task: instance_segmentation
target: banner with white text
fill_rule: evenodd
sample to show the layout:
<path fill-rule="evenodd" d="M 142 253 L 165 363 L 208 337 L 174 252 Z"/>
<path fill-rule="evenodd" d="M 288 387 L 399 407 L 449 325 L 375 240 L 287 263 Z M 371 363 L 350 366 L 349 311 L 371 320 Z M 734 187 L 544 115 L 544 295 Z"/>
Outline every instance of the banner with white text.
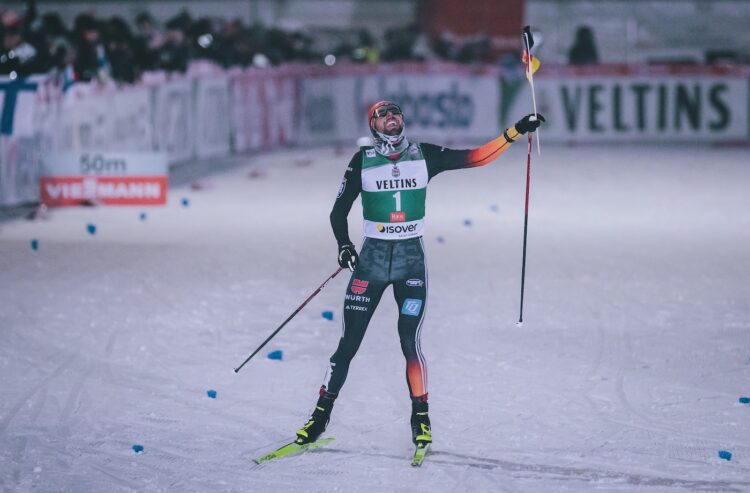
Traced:
<path fill-rule="evenodd" d="M 39 186 L 40 201 L 50 206 L 63 206 L 80 205 L 84 203 L 110 205 L 165 205 L 167 196 L 168 174 L 167 156 L 165 153 L 141 152 L 85 151 L 73 152 L 48 153 L 44 158 Z"/>

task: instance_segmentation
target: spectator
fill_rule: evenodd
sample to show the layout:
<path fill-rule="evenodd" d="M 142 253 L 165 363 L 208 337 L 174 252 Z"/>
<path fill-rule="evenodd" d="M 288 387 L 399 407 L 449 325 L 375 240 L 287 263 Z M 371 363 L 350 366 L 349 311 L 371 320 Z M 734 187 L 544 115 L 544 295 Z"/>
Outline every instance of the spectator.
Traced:
<path fill-rule="evenodd" d="M 59 37 L 54 40 L 50 46 L 50 52 L 54 61 L 52 68 L 51 74 L 56 77 L 65 91 L 77 81 L 77 75 L 75 71 L 76 50 L 66 37 Z"/>
<path fill-rule="evenodd" d="M 220 27 L 220 31 L 216 37 L 209 33 L 203 35 L 198 40 L 199 45 L 204 46 L 213 46 L 214 50 L 214 60 L 224 67 L 237 66 L 246 66 L 251 63 L 253 54 L 252 48 L 247 36 L 245 28 L 239 19 L 226 22 Z"/>
<path fill-rule="evenodd" d="M 446 60 L 455 60 L 458 58 L 459 48 L 455 36 L 451 33 L 444 30 L 434 42 L 434 51 L 439 58 Z"/>
<path fill-rule="evenodd" d="M 216 45 L 214 41 L 215 26 L 211 20 L 207 18 L 201 18 L 189 23 L 188 27 L 184 30 L 191 55 L 190 58 L 197 59 L 206 59 L 218 62 L 220 55 L 216 50 Z"/>
<path fill-rule="evenodd" d="M 129 83 L 133 83 L 138 77 L 140 73 L 140 67 L 136 66 L 135 45 L 135 39 L 129 27 L 124 19 L 117 17 L 112 17 L 106 25 L 105 35 L 106 41 L 106 55 L 110 65 L 112 78 L 118 81 Z"/>
<path fill-rule="evenodd" d="M 133 47 L 136 64 L 143 70 L 155 70 L 158 60 L 158 51 L 165 42 L 164 36 L 158 28 L 155 20 L 146 12 L 142 12 L 137 15 L 135 20 L 136 28 L 136 33 L 133 42 Z"/>
<path fill-rule="evenodd" d="M 477 35 L 466 41 L 458 52 L 457 61 L 461 63 L 474 63 L 490 61 L 491 45 L 489 35 Z"/>
<path fill-rule="evenodd" d="M 267 57 L 268 57 L 272 64 L 277 65 L 287 61 L 294 60 L 294 53 L 293 44 L 285 32 L 277 28 L 272 28 L 267 30 L 265 48 L 264 50 Z"/>
<path fill-rule="evenodd" d="M 295 60 L 307 62 L 313 62 L 313 61 L 321 58 L 322 56 L 313 49 L 314 41 L 312 37 L 301 31 L 296 31 L 291 34 L 291 42 Z"/>
<path fill-rule="evenodd" d="M 393 61 L 410 60 L 414 58 L 413 53 L 413 49 L 416 42 L 419 31 L 417 26 L 412 24 L 396 29 L 389 29 L 386 35 L 387 44 L 383 52 L 383 59 L 386 61 Z"/>
<path fill-rule="evenodd" d="M 76 74 L 76 80 L 88 81 L 95 80 L 107 80 L 110 76 L 110 68 L 102 38 L 100 29 L 94 17 L 88 14 L 81 14 L 76 17 L 75 22 L 73 36 L 73 42 L 76 53 L 76 58 L 74 63 L 74 67 Z"/>
<path fill-rule="evenodd" d="M 569 63 L 573 65 L 594 65 L 599 63 L 598 55 L 594 40 L 593 31 L 587 26 L 580 26 L 577 31 L 574 44 L 569 51 Z"/>
<path fill-rule="evenodd" d="M 66 86 L 76 81 L 108 81 L 131 83 L 136 82 L 144 71 L 156 70 L 185 72 L 192 59 L 206 59 L 223 67 L 246 66 L 264 67 L 298 61 L 310 63 L 322 61 L 321 54 L 314 49 L 315 39 L 306 32 L 265 26 L 259 23 L 246 26 L 238 19 L 226 21 L 218 18 L 193 19 L 186 10 L 169 20 L 161 31 L 158 24 L 148 13 L 142 12 L 135 17 L 134 30 L 119 16 L 104 21 L 86 13 L 77 16 L 72 31 L 68 31 L 57 13 L 47 13 L 37 19 L 35 0 L 28 0 L 24 17 L 10 10 L 0 11 L 0 74 L 26 75 L 53 71 L 56 77 L 63 76 Z M 341 43 L 331 52 L 338 58 L 360 63 L 378 63 L 381 59 L 387 62 L 407 60 L 425 61 L 442 59 L 465 63 L 488 62 L 492 56 L 490 40 L 485 35 L 463 40 L 445 33 L 436 39 L 420 31 L 416 25 L 389 29 L 384 39 L 376 39 L 368 30 L 350 31 L 339 37 Z M 589 29 L 588 40 L 595 62 L 596 54 Z M 384 43 L 382 54 L 377 48 Z"/>
<path fill-rule="evenodd" d="M 186 72 L 190 55 L 190 51 L 187 39 L 185 33 L 189 28 L 192 22 L 188 13 L 184 12 L 166 22 L 166 29 L 163 46 L 160 46 L 156 68 L 169 71 L 173 71 Z"/>
<path fill-rule="evenodd" d="M 427 33 L 420 33 L 417 37 L 413 49 L 413 54 L 416 60 L 425 61 L 429 61 L 437 59 L 437 56 L 433 48 L 433 41 Z"/>
<path fill-rule="evenodd" d="M 2 35 L 2 45 L 0 48 L 0 74 L 6 75 L 15 73 L 16 75 L 23 76 L 32 74 L 42 70 L 38 63 L 37 50 L 28 42 L 24 38 L 24 22 L 20 15 L 11 10 L 7 10 L 2 13 L 0 20 L 0 32 Z"/>
<path fill-rule="evenodd" d="M 40 26 L 36 36 L 38 41 L 39 57 L 43 60 L 44 68 L 59 68 L 68 54 L 69 48 L 72 49 L 70 42 L 69 34 L 66 29 L 60 16 L 56 13 L 47 13 L 42 16 Z"/>
<path fill-rule="evenodd" d="M 376 63 L 379 61 L 380 55 L 378 51 L 375 47 L 375 41 L 370 32 L 366 29 L 361 29 L 357 34 L 358 41 L 357 42 L 357 46 L 348 54 L 353 61 L 363 63 Z"/>

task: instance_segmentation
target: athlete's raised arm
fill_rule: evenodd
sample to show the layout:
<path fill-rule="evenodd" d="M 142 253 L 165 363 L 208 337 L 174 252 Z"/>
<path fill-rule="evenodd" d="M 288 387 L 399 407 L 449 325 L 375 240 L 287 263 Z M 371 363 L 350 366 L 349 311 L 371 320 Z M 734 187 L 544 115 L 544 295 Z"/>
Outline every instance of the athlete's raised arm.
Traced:
<path fill-rule="evenodd" d="M 476 148 L 461 150 L 451 149 L 430 144 L 423 143 L 422 148 L 428 167 L 429 179 L 443 171 L 483 166 L 493 161 L 509 147 L 511 143 L 519 139 L 522 134 L 535 131 L 545 119 L 540 113 L 536 116 L 530 114 L 518 121 L 514 126 L 509 128 L 500 136 Z"/>

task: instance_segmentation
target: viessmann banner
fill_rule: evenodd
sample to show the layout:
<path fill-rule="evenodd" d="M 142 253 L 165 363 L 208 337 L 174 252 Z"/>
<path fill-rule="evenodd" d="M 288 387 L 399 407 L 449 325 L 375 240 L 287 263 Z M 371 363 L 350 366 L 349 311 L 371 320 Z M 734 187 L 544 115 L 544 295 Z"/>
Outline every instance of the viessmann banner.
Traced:
<path fill-rule="evenodd" d="M 166 203 L 168 183 L 167 155 L 163 153 L 143 152 L 65 152 L 49 154 L 43 158 L 42 175 L 40 182 L 40 201 L 50 206 L 60 206 L 79 205 L 88 201 L 110 205 L 162 205 Z"/>
<path fill-rule="evenodd" d="M 748 140 L 748 77 L 741 75 L 718 75 L 707 73 L 680 75 L 593 75 L 576 76 L 560 75 L 535 78 L 538 111 L 547 117 L 548 123 L 542 128 L 542 139 L 548 142 L 691 142 L 740 142 Z M 518 115 L 529 112 L 531 108 L 531 96 L 526 81 L 520 81 L 515 91 L 511 84 L 505 83 L 501 119 L 508 124 Z"/>

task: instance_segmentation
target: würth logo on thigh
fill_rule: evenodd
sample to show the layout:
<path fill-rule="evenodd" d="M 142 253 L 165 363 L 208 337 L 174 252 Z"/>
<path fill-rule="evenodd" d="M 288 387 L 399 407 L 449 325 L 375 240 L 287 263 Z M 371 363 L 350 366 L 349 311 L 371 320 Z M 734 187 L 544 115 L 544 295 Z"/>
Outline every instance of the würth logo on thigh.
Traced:
<path fill-rule="evenodd" d="M 368 286 L 369 282 L 364 280 L 354 279 L 352 282 L 351 291 L 356 294 L 364 294 Z"/>

